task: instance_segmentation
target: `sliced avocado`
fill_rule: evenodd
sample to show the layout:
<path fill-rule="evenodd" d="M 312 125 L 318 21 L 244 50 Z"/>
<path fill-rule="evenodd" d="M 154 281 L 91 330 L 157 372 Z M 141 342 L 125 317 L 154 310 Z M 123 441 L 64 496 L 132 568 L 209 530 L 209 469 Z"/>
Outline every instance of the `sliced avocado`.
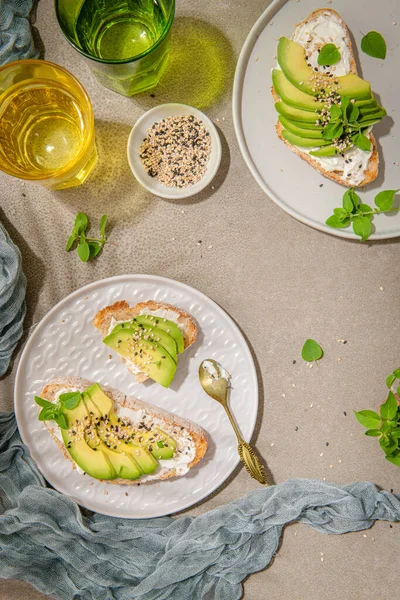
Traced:
<path fill-rule="evenodd" d="M 309 151 L 311 156 L 322 157 L 331 157 L 337 155 L 338 153 L 337 149 L 333 146 L 329 145 L 330 146 L 325 146 L 313 151 Z"/>
<path fill-rule="evenodd" d="M 136 322 L 134 318 L 131 322 L 123 323 L 116 325 L 111 333 L 116 333 L 121 330 L 129 331 L 139 339 L 140 338 L 148 339 L 150 341 L 155 341 L 165 348 L 172 357 L 177 363 L 177 345 L 175 340 L 172 336 L 162 329 L 154 326 Z"/>
<path fill-rule="evenodd" d="M 102 451 L 90 447 L 87 443 L 83 433 L 77 435 L 78 429 L 78 425 L 84 421 L 88 415 L 86 407 L 82 400 L 76 408 L 69 410 L 63 407 L 63 413 L 67 421 L 68 430 L 61 429 L 62 438 L 69 454 L 76 464 L 85 472 L 96 479 L 107 480 L 116 479 L 117 473 L 106 455 Z"/>
<path fill-rule="evenodd" d="M 176 370 L 176 363 L 169 353 L 160 344 L 143 339 L 136 341 L 131 331 L 122 329 L 115 333 L 112 332 L 102 340 L 106 345 L 115 350 L 122 356 L 126 357 L 136 365 L 140 370 L 162 386 L 167 387 L 172 383 Z"/>
<path fill-rule="evenodd" d="M 277 56 L 278 62 L 287 80 L 298 89 L 310 95 L 315 95 L 321 88 L 326 90 L 331 89 L 337 92 L 342 96 L 361 100 L 371 98 L 371 87 L 369 82 L 352 73 L 343 76 L 331 78 L 320 72 L 316 73 L 312 68 L 307 65 L 306 52 L 304 48 L 299 44 L 285 37 L 281 37 L 278 44 Z M 338 80 L 338 85 L 333 82 Z"/>
<path fill-rule="evenodd" d="M 288 131 L 284 130 L 283 129 L 282 134 L 283 138 L 285 139 L 295 146 L 307 148 L 310 147 L 317 147 L 329 145 L 332 143 L 326 140 L 320 139 L 316 140 L 315 138 L 306 138 L 300 137 Z"/>
<path fill-rule="evenodd" d="M 289 105 L 282 101 L 278 101 L 280 102 L 275 103 L 275 107 L 278 113 L 285 117 L 290 119 L 293 121 L 298 121 L 304 123 L 315 124 L 316 120 L 318 119 L 318 115 L 316 111 L 312 112 L 307 110 L 307 111 L 295 108 Z"/>
<path fill-rule="evenodd" d="M 279 120 L 284 129 L 300 137 L 309 138 L 315 139 L 317 141 L 323 139 L 322 136 L 323 130 L 321 126 L 319 129 L 304 129 L 300 126 L 301 124 L 293 122 L 286 118 L 280 115 Z"/>
<path fill-rule="evenodd" d="M 153 457 L 158 460 L 167 460 L 172 458 L 176 450 L 176 441 L 165 432 L 157 427 L 154 431 L 146 432 L 143 434 L 142 443 L 146 444 Z"/>
<path fill-rule="evenodd" d="M 272 76 L 273 87 L 280 98 L 286 104 L 298 109 L 315 112 L 317 110 L 322 110 L 324 107 L 323 103 L 316 101 L 313 96 L 311 96 L 300 90 L 287 80 L 282 71 L 278 69 L 273 69 Z"/>
<path fill-rule="evenodd" d="M 176 323 L 170 320 L 166 319 L 153 315 L 142 314 L 144 315 L 139 315 L 132 320 L 140 324 L 148 325 L 152 327 L 156 326 L 159 329 L 163 330 L 172 337 L 173 337 L 177 345 L 178 354 L 183 353 L 185 348 L 183 335 L 181 331 Z"/>

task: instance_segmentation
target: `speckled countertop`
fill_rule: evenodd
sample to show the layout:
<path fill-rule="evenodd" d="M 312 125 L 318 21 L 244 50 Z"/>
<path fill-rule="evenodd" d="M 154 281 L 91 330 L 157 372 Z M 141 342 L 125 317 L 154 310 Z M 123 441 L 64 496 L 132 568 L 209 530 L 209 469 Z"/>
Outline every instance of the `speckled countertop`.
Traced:
<path fill-rule="evenodd" d="M 365 437 L 352 414 L 353 409 L 373 408 L 385 398 L 385 376 L 400 364 L 398 345 L 400 296 L 397 289 L 400 276 L 399 246 L 396 241 L 362 245 L 325 235 L 293 220 L 264 195 L 247 170 L 235 139 L 231 111 L 231 90 L 236 59 L 250 28 L 268 3 L 261 0 L 225 0 L 213 1 L 180 0 L 174 25 L 171 63 L 153 99 L 149 93 L 129 100 L 101 87 L 59 32 L 51 0 L 39 0 L 36 23 L 47 58 L 68 68 L 83 82 L 93 102 L 100 162 L 84 187 L 54 193 L 0 174 L 0 218 L 21 250 L 29 283 L 27 328 L 38 322 L 57 301 L 84 284 L 112 275 L 127 273 L 151 273 L 173 278 L 196 287 L 219 303 L 241 327 L 254 353 L 260 379 L 261 405 L 255 440 L 277 483 L 293 477 L 321 478 L 340 483 L 369 479 L 383 488 L 400 492 L 399 470 L 385 461 L 376 441 Z M 398 598 L 399 526 L 380 522 L 370 531 L 338 536 L 322 535 L 300 524 L 287 527 L 277 556 L 268 570 L 251 576 L 245 583 L 245 600 L 363 600 Z M 223 147 L 222 165 L 213 185 L 189 201 L 169 202 L 151 196 L 137 185 L 126 161 L 126 142 L 133 123 L 147 108 L 169 101 L 189 103 L 205 111 L 219 128 Z M 93 264 L 81 264 L 74 253 L 65 254 L 64 246 L 77 210 L 83 210 L 95 218 L 107 211 L 111 220 L 113 244 Z M 196 515 L 239 497 L 256 485 L 242 468 L 210 498 L 189 512 Z M 1 600 L 38 600 L 45 597 L 25 583 L 0 581 Z M 319 340 L 326 353 L 319 366 L 311 369 L 298 357 L 303 342 L 308 336 Z M 0 381 L 0 409 L 11 409 L 16 360 L 12 372 Z"/>

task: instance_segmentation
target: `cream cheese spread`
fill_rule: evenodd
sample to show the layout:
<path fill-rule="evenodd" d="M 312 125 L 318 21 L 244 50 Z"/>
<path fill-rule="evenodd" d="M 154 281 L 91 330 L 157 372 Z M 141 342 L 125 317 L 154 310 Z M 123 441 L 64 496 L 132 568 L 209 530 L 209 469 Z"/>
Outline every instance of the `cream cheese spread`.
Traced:
<path fill-rule="evenodd" d="M 351 56 L 346 41 L 346 32 L 341 23 L 333 17 L 331 13 L 327 13 L 318 16 L 316 20 L 301 24 L 296 27 L 292 39 L 305 48 L 308 62 L 312 68 L 317 68 L 323 73 L 328 71 L 337 76 L 342 76 L 350 73 L 350 60 Z M 323 169 L 330 172 L 336 171 L 351 185 L 357 186 L 365 179 L 365 173 L 373 151 L 364 151 L 354 146 L 341 153 L 331 157 L 312 157 Z M 318 49 L 328 43 L 333 43 L 339 50 L 341 57 L 339 62 L 325 69 L 318 64 Z M 301 148 L 302 151 L 308 154 L 317 148 Z M 370 139 L 371 127 L 366 134 Z"/>
<path fill-rule="evenodd" d="M 164 474 L 170 470 L 175 468 L 177 476 L 185 475 L 189 469 L 189 464 L 194 460 L 196 453 L 196 447 L 192 438 L 187 429 L 182 430 L 180 426 L 176 427 L 158 418 L 151 417 L 142 410 L 135 410 L 128 407 L 115 404 L 114 408 L 117 415 L 124 420 L 129 420 L 134 428 L 139 426 L 140 423 L 144 423 L 149 427 L 154 428 L 158 427 L 171 436 L 176 442 L 176 450 L 173 458 L 166 460 L 159 460 L 157 469 L 150 475 L 141 476 L 138 481 L 143 482 L 158 479 Z M 49 424 L 53 431 L 54 436 L 63 443 L 61 431 L 55 421 L 48 421 Z M 76 388 L 60 389 L 55 396 L 54 402 L 57 402 L 60 395 L 64 393 L 78 391 Z M 77 471 L 82 474 L 85 472 L 74 462 Z"/>

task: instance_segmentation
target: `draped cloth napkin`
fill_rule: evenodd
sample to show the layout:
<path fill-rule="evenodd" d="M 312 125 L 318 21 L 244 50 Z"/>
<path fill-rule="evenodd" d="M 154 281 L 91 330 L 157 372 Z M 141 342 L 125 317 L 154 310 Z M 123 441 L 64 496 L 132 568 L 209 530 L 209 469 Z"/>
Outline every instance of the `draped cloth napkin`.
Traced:
<path fill-rule="evenodd" d="M 242 596 L 241 582 L 246 576 L 267 566 L 276 552 L 284 524 L 296 521 L 307 524 L 322 533 L 338 534 L 370 528 L 375 520 L 400 521 L 400 496 L 378 491 L 371 482 L 340 485 L 311 480 L 292 480 L 275 486 L 260 488 L 244 497 L 196 518 L 187 516 L 175 519 L 168 517 L 135 521 L 98 515 L 83 516 L 78 507 L 71 499 L 47 487 L 19 436 L 14 415 L 2 413 L 0 417 L 0 577 L 27 580 L 42 592 L 63 600 L 237 600 Z"/>
<path fill-rule="evenodd" d="M 26 279 L 22 269 L 20 252 L 11 240 L 8 234 L 0 223 L 0 376 L 4 375 L 8 367 L 13 352 L 22 334 L 23 322 L 26 309 L 25 301 L 26 283 Z"/>
<path fill-rule="evenodd" d="M 39 52 L 35 49 L 31 33 L 31 28 L 28 18 L 33 4 L 32 0 L 0 0 L 0 65 L 17 60 L 38 57 Z"/>

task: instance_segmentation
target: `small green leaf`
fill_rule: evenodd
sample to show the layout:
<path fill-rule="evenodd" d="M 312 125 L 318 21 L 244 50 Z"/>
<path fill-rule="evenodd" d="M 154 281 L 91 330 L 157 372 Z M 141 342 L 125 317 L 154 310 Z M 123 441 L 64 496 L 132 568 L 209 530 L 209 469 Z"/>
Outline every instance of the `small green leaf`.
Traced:
<path fill-rule="evenodd" d="M 339 219 L 336 215 L 332 215 L 326 220 L 326 224 L 331 227 L 334 228 L 345 228 L 349 226 L 350 222 L 350 218 L 344 219 L 343 220 Z"/>
<path fill-rule="evenodd" d="M 391 209 L 393 205 L 395 194 L 400 190 L 386 190 L 378 193 L 375 199 L 375 203 L 382 212 L 385 212 Z"/>
<path fill-rule="evenodd" d="M 41 410 L 38 417 L 39 420 L 42 421 L 52 420 L 57 411 L 56 407 L 52 405 L 51 407 L 46 407 Z"/>
<path fill-rule="evenodd" d="M 373 219 L 373 215 L 374 209 L 368 205 L 363 203 L 359 205 L 359 210 L 363 213 L 371 213 L 369 214 L 364 214 L 365 217 L 371 220 Z"/>
<path fill-rule="evenodd" d="M 400 466 L 400 454 L 393 456 L 387 455 L 386 457 L 386 461 L 387 460 L 393 464 L 397 466 Z"/>
<path fill-rule="evenodd" d="M 391 434 L 393 438 L 400 439 L 400 428 L 396 428 L 391 431 Z"/>
<path fill-rule="evenodd" d="M 69 392 L 67 393 L 61 394 L 59 397 L 60 402 L 62 406 L 69 410 L 73 409 L 77 407 L 81 399 L 81 393 L 79 392 Z"/>
<path fill-rule="evenodd" d="M 400 368 L 397 369 L 393 371 L 393 375 L 397 378 L 400 378 Z"/>
<path fill-rule="evenodd" d="M 334 215 L 341 221 L 342 221 L 347 218 L 349 218 L 349 212 L 347 211 L 343 208 L 335 208 L 334 211 Z"/>
<path fill-rule="evenodd" d="M 75 219 L 73 232 L 75 232 L 79 235 L 85 232 L 88 226 L 88 218 L 86 214 L 81 212 L 79 212 L 76 217 Z"/>
<path fill-rule="evenodd" d="M 330 108 L 330 111 L 331 121 L 334 121 L 342 118 L 342 112 L 340 106 L 335 104 L 332 104 Z"/>
<path fill-rule="evenodd" d="M 360 133 L 355 136 L 354 141 L 354 145 L 363 151 L 369 151 L 371 147 L 371 142 L 369 138 L 362 133 Z"/>
<path fill-rule="evenodd" d="M 66 251 L 68 252 L 72 247 L 74 243 L 77 239 L 79 237 L 78 234 L 74 233 L 72 233 L 68 239 L 66 246 Z"/>
<path fill-rule="evenodd" d="M 385 453 L 386 455 L 390 455 L 391 454 L 397 449 L 398 443 L 396 439 L 393 439 L 391 435 L 383 435 L 379 440 L 380 445 L 382 449 Z"/>
<path fill-rule="evenodd" d="M 318 64 L 321 66 L 330 66 L 340 61 L 341 56 L 339 50 L 334 44 L 330 43 L 322 47 L 318 56 Z"/>
<path fill-rule="evenodd" d="M 361 43 L 361 48 L 364 53 L 372 57 L 380 59 L 385 59 L 387 51 L 386 43 L 382 35 L 375 31 L 371 31 L 362 38 Z"/>
<path fill-rule="evenodd" d="M 55 415 L 54 419 L 59 427 L 64 430 L 68 429 L 68 427 L 66 419 L 64 415 L 65 414 L 59 413 Z"/>
<path fill-rule="evenodd" d="M 90 256 L 90 251 L 89 244 L 85 241 L 81 239 L 77 249 L 78 255 L 82 262 L 86 262 L 89 260 Z"/>
<path fill-rule="evenodd" d="M 396 379 L 396 377 L 393 373 L 386 378 L 386 384 L 389 389 L 390 389 Z"/>
<path fill-rule="evenodd" d="M 321 347 L 317 342 L 312 339 L 307 339 L 303 346 L 301 356 L 306 362 L 310 362 L 315 361 L 321 359 L 323 355 L 323 351 Z"/>
<path fill-rule="evenodd" d="M 380 430 L 376 429 L 370 429 L 365 432 L 365 435 L 373 437 L 379 437 L 381 434 Z"/>
<path fill-rule="evenodd" d="M 54 408 L 54 404 L 40 397 L 36 396 L 34 396 L 34 399 L 35 401 L 40 407 L 45 408 L 45 407 L 50 408 L 50 407 Z"/>
<path fill-rule="evenodd" d="M 353 189 L 347 189 L 343 196 L 342 203 L 343 208 L 349 213 L 352 213 L 354 206 L 351 196 L 351 190 Z"/>
<path fill-rule="evenodd" d="M 107 214 L 105 214 L 101 217 L 99 226 L 100 232 L 100 236 L 103 238 L 105 238 L 105 230 L 107 222 L 108 217 Z"/>
<path fill-rule="evenodd" d="M 338 121 L 330 124 L 325 127 L 322 134 L 324 140 L 330 141 L 339 138 L 343 133 L 343 125 L 342 123 Z"/>
<path fill-rule="evenodd" d="M 361 237 L 361 241 L 364 241 L 369 238 L 372 228 L 370 219 L 366 217 L 356 218 L 353 222 L 353 230 L 355 234 Z"/>
<path fill-rule="evenodd" d="M 90 254 L 90 258 L 94 258 L 98 255 L 102 248 L 102 243 L 98 242 L 94 242 L 90 241 L 92 242 L 88 242 Z"/>
<path fill-rule="evenodd" d="M 344 96 L 341 99 L 341 108 L 343 120 L 343 121 L 346 125 L 348 122 L 347 113 L 347 109 L 350 103 L 350 99 L 348 97 Z"/>
<path fill-rule="evenodd" d="M 353 103 L 351 103 L 348 110 L 347 111 L 348 116 L 348 120 L 351 124 L 352 123 L 356 122 L 359 116 L 360 112 L 358 107 Z"/>
<path fill-rule="evenodd" d="M 371 410 L 363 410 L 358 412 L 354 411 L 354 413 L 359 423 L 368 429 L 377 429 L 381 422 L 381 417 L 375 412 Z"/>
<path fill-rule="evenodd" d="M 397 414 L 398 407 L 396 399 L 393 393 L 390 390 L 387 399 L 385 403 L 381 405 L 380 410 L 380 414 L 383 419 L 391 420 L 395 418 Z"/>

